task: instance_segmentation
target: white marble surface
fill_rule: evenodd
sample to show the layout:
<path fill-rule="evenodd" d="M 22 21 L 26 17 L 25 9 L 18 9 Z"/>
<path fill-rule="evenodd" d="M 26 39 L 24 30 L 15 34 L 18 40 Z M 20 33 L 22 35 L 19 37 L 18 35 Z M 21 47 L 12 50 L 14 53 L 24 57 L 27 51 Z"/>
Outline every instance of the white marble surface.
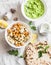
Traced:
<path fill-rule="evenodd" d="M 6 42 L 5 40 L 4 34 L 6 34 L 4 33 L 5 30 L 0 30 L 0 65 L 19 65 L 18 63 L 15 62 L 15 59 L 18 60 L 18 58 L 15 57 L 13 56 L 11 56 L 7 54 L 6 53 L 9 49 L 13 49 Z M 20 8 L 21 8 L 21 5 L 23 0 L 0 0 L 0 13 L 3 13 L 10 10 L 9 10 L 11 7 L 14 7 L 15 8 L 16 7 L 17 8 L 17 16 L 19 18 L 19 20 L 26 22 L 27 23 L 28 21 L 22 16 L 22 14 L 21 14 L 21 9 Z M 37 26 L 40 25 L 41 23 L 44 23 L 44 22 L 50 22 L 51 23 L 51 0 L 44 0 L 46 2 L 46 5 L 47 5 L 47 12 L 46 12 L 46 15 L 43 18 L 37 21 L 34 21 L 35 25 Z M 39 40 L 48 40 L 51 43 L 51 38 L 50 38 L 51 37 L 51 33 L 47 37 L 41 37 L 41 38 L 39 38 Z M 23 64 L 23 59 L 19 59 L 19 62 Z M 9 21 L 9 24 L 13 22 Z M 3 12 L 3 11 L 5 11 Z M 6 10 L 7 9 L 7 10 Z"/>

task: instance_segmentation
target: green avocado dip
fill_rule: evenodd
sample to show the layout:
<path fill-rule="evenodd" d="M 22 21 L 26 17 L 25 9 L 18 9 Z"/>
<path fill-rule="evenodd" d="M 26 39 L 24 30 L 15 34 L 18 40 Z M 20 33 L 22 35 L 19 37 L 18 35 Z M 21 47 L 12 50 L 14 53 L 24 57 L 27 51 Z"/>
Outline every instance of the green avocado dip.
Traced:
<path fill-rule="evenodd" d="M 27 0 L 27 1 L 24 6 L 24 11 L 27 17 L 34 19 L 38 18 L 43 15 L 45 11 L 44 6 L 44 5 L 41 0 Z"/>

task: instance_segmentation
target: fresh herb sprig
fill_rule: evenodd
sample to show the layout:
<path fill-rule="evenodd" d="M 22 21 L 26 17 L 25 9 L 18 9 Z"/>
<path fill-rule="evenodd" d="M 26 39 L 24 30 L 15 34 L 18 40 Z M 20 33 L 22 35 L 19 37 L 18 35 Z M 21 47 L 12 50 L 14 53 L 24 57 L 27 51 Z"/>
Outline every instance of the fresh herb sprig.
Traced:
<path fill-rule="evenodd" d="M 31 22 L 30 20 L 29 25 L 32 25 L 32 21 Z"/>
<path fill-rule="evenodd" d="M 36 30 L 36 26 L 34 25 L 33 24 L 31 20 L 29 23 L 29 25 L 32 30 Z"/>
<path fill-rule="evenodd" d="M 47 49 L 49 48 L 49 45 L 45 46 L 46 47 L 42 50 L 38 51 L 38 56 L 39 58 L 42 57 L 43 53 L 47 53 Z M 41 46 L 40 48 L 42 48 Z"/>
<path fill-rule="evenodd" d="M 44 53 L 46 53 L 48 48 L 49 48 L 49 45 L 47 45 L 44 49 Z"/>
<path fill-rule="evenodd" d="M 17 56 L 18 54 L 18 50 L 10 50 L 7 52 L 11 55 Z"/>
<path fill-rule="evenodd" d="M 19 52 L 18 54 L 18 50 L 10 50 L 7 52 L 11 55 L 18 56 Z M 23 55 L 20 55 L 19 58 L 24 58 Z"/>
<path fill-rule="evenodd" d="M 21 54 L 20 58 L 24 58 Z"/>
<path fill-rule="evenodd" d="M 32 30 L 36 30 L 36 27 L 35 26 L 31 26 L 31 28 Z"/>

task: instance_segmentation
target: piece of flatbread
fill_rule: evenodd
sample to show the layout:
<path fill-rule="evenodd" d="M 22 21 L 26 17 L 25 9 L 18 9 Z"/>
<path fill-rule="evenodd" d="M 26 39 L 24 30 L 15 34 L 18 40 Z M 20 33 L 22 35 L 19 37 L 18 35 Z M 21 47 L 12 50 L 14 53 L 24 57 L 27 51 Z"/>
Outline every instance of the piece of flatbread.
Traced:
<path fill-rule="evenodd" d="M 26 47 L 25 52 L 25 57 L 26 65 L 51 65 L 51 53 L 48 53 L 51 52 L 51 47 L 48 48 L 48 52 L 46 53 L 44 53 L 42 57 L 38 58 L 38 53 L 37 46 L 41 44 L 41 45 L 45 46 L 48 45 L 47 42 L 41 42 L 43 43 L 39 42 L 37 43 L 31 44 L 31 43 Z"/>

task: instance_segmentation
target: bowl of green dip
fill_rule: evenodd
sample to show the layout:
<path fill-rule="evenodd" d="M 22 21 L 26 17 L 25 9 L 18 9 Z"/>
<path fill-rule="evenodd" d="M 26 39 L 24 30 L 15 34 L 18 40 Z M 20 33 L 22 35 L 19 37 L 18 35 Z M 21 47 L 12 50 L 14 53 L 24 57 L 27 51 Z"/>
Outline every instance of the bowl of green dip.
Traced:
<path fill-rule="evenodd" d="M 26 0 L 22 3 L 21 10 L 21 11 L 23 15 L 27 20 L 31 21 L 35 21 L 43 17 L 44 17 L 44 16 L 46 12 L 46 2 L 45 4 L 44 0 Z"/>

